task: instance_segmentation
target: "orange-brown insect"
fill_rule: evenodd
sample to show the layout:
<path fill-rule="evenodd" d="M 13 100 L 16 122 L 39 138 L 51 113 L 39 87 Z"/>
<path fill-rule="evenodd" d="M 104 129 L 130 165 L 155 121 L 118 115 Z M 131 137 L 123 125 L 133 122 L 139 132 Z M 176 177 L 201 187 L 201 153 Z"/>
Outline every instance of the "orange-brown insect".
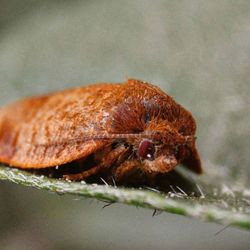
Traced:
<path fill-rule="evenodd" d="M 178 104 L 169 96 L 156 87 L 148 83 L 131 79 L 124 84 L 100 84 L 84 87 L 75 88 L 43 96 L 27 98 L 0 109 L 0 162 L 19 168 L 28 169 L 41 169 L 64 165 L 71 162 L 76 163 L 69 167 L 63 177 L 72 180 L 83 180 L 95 176 L 113 177 L 119 183 L 123 183 L 133 176 L 150 177 L 160 173 L 166 173 L 172 170 L 178 163 L 182 163 L 194 172 L 199 174 L 202 170 L 199 156 L 195 146 L 195 139 L 196 123 L 190 112 Z"/>

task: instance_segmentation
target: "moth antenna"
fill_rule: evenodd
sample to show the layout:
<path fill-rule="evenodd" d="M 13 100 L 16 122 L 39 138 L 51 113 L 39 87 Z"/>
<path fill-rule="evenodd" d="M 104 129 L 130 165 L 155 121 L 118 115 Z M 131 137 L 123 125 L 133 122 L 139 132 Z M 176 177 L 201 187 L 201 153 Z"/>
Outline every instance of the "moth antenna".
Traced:
<path fill-rule="evenodd" d="M 141 134 L 99 134 L 83 136 L 76 138 L 62 140 L 48 143 L 38 143 L 34 145 L 39 146 L 45 146 L 60 145 L 72 143 L 77 143 L 84 142 L 90 140 L 103 140 L 108 139 L 106 140 L 113 139 L 124 139 L 137 138 L 141 138 L 145 136 L 149 136 L 150 135 L 143 133 L 139 133 Z M 31 144 L 33 143 L 29 143 L 27 144 Z"/>
<path fill-rule="evenodd" d="M 103 140 L 108 139 L 106 140 L 113 139 L 137 139 L 147 137 L 151 139 L 158 138 L 156 139 L 161 139 L 164 135 L 166 133 L 162 133 L 150 131 L 145 131 L 144 133 L 140 133 L 120 134 L 115 134 L 103 133 L 88 135 L 79 136 L 78 138 L 66 139 L 64 140 L 47 143 L 39 143 L 34 145 L 39 146 L 45 146 L 60 145 L 72 143 L 77 143 L 84 142 L 90 140 Z M 195 136 L 185 136 L 185 141 L 195 140 Z M 28 143 L 31 144 L 33 143 Z"/>

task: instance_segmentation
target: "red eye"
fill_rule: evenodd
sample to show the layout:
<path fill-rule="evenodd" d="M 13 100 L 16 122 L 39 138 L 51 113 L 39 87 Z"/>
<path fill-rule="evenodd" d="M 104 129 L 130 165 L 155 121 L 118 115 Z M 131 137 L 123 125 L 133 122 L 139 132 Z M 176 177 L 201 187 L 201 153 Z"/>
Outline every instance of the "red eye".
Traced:
<path fill-rule="evenodd" d="M 145 159 L 153 160 L 154 158 L 155 148 L 154 144 L 150 141 L 146 139 L 144 140 L 142 140 L 139 146 L 138 151 L 138 155 L 141 157 Z"/>

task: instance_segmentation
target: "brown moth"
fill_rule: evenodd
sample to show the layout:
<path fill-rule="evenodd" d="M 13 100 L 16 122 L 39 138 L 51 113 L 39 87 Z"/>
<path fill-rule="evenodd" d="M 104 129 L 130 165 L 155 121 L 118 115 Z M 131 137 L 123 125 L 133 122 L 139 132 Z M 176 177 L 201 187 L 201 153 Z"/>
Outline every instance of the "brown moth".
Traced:
<path fill-rule="evenodd" d="M 25 99 L 0 109 L 0 162 L 10 166 L 29 170 L 62 167 L 69 163 L 74 163 L 64 171 L 64 178 L 71 180 L 84 180 L 94 176 L 113 178 L 119 183 L 125 183 L 130 178 L 150 178 L 158 174 L 166 173 L 174 169 L 177 164 L 181 163 L 194 172 L 198 174 L 202 173 L 200 158 L 195 146 L 196 123 L 190 112 L 185 109 L 157 87 L 142 81 L 131 79 L 123 84 L 116 84 L 106 83 L 70 89 L 42 96 L 38 96 Z M 77 165 L 76 170 L 72 169 Z"/>

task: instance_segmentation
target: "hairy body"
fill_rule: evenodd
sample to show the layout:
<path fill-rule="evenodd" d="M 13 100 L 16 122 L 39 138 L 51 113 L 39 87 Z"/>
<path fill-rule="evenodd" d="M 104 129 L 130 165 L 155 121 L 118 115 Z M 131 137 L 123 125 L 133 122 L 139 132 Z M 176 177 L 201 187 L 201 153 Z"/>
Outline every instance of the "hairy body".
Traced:
<path fill-rule="evenodd" d="M 0 109 L 0 162 L 19 168 L 30 169 L 41 169 L 54 167 L 76 161 L 83 166 L 82 171 L 78 173 L 65 175 L 66 178 L 73 180 L 82 180 L 94 175 L 101 175 L 102 172 L 121 180 L 128 178 L 132 173 L 141 172 L 147 175 L 154 175 L 160 173 L 166 173 L 172 170 L 177 164 L 182 163 L 195 172 L 201 173 L 201 165 L 199 156 L 195 146 L 195 139 L 196 123 L 190 112 L 177 103 L 169 96 L 153 85 L 137 80 L 132 79 L 123 84 L 99 84 L 70 89 L 44 96 L 27 98 Z M 91 156 L 92 166 L 85 169 L 84 165 Z"/>

